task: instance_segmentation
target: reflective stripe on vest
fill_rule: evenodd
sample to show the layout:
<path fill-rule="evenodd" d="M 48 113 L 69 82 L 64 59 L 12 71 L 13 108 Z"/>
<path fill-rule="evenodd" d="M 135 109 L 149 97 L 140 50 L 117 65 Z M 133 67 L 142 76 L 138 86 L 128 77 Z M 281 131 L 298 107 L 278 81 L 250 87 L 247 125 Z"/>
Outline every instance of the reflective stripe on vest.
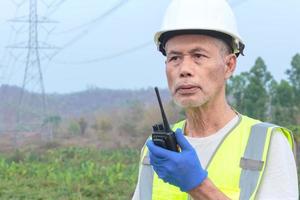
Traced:
<path fill-rule="evenodd" d="M 241 120 L 224 138 L 217 148 L 216 151 L 207 165 L 208 174 L 213 183 L 225 194 L 232 199 L 254 199 L 259 186 L 264 169 L 272 132 L 276 129 L 281 131 L 288 140 L 293 149 L 293 140 L 292 136 L 288 130 L 274 125 L 263 123 L 245 116 L 241 116 Z M 140 189 L 140 200 L 147 200 L 153 199 L 158 200 L 185 200 L 189 198 L 187 193 L 182 192 L 176 187 L 164 182 L 158 178 L 157 174 L 153 172 L 149 162 L 148 150 L 145 146 L 142 155 L 140 169 L 139 185 Z M 185 121 L 174 124 L 173 131 L 177 128 L 183 128 Z M 262 150 L 257 150 L 258 140 Z M 260 127 L 266 127 L 263 129 Z"/>
<path fill-rule="evenodd" d="M 152 198 L 152 189 L 154 172 L 152 169 L 151 164 L 150 166 L 149 152 L 150 151 L 146 150 L 146 146 L 144 146 L 141 152 L 140 177 L 142 177 L 139 181 L 139 199 L 142 200 L 151 200 Z"/>
<path fill-rule="evenodd" d="M 265 167 L 264 162 L 265 162 L 263 157 L 267 157 L 268 147 L 270 146 L 265 142 L 270 140 L 271 136 L 274 131 L 280 129 L 283 134 L 287 137 L 293 151 L 293 145 L 293 140 L 292 136 L 287 129 L 278 126 L 273 124 L 267 123 L 259 123 L 252 126 L 252 127 L 244 155 L 241 159 L 240 166 L 242 169 L 240 180 L 240 200 L 254 199 L 258 189 L 259 185 L 261 179 L 263 174 L 263 170 Z M 265 149 L 265 155 L 263 154 Z"/>

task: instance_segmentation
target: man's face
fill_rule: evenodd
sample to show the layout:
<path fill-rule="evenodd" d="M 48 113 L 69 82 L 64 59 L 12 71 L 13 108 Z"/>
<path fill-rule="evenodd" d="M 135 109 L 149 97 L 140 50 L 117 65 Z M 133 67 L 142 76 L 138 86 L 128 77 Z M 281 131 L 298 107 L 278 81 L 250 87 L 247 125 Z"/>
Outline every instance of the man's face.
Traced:
<path fill-rule="evenodd" d="M 168 85 L 174 100 L 178 105 L 185 108 L 194 107 L 199 107 L 204 105 L 210 101 L 217 99 L 221 95 L 225 96 L 225 85 L 226 81 L 231 75 L 234 69 L 228 70 L 227 63 L 226 49 L 225 44 L 217 39 L 203 35 L 182 35 L 171 38 L 166 44 L 166 52 L 167 56 L 166 65 L 166 72 L 168 81 Z"/>

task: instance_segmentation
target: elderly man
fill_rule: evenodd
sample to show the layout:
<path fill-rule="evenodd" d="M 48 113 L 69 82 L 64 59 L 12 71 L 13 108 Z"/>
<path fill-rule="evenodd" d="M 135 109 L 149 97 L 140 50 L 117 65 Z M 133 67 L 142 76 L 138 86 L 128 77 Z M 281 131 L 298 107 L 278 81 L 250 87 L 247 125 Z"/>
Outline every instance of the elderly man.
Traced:
<path fill-rule="evenodd" d="M 244 45 L 237 31 L 234 16 L 231 9 L 225 0 L 173 0 L 166 12 L 162 28 L 154 37 L 159 49 L 166 57 L 166 72 L 169 89 L 176 104 L 185 109 L 186 119 L 173 125 L 180 152 L 172 151 L 156 146 L 150 138 L 142 150 L 138 183 L 133 198 L 134 200 L 161 199 L 171 200 L 184 199 L 298 199 L 298 191 L 296 166 L 292 150 L 294 146 L 292 135 L 287 129 L 268 123 L 264 123 L 240 114 L 229 106 L 225 96 L 226 81 L 231 77 L 236 67 L 237 57 L 243 53 Z"/>

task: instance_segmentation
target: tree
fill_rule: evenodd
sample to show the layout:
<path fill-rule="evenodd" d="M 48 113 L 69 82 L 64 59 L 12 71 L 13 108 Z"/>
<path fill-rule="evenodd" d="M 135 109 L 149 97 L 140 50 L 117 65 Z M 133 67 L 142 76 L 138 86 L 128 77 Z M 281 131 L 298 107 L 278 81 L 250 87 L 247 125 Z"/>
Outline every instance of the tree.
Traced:
<path fill-rule="evenodd" d="M 294 87 L 299 91 L 300 91 L 300 54 L 296 54 L 292 59 L 292 60 L 291 64 L 292 68 L 287 70 L 286 72 L 289 77 L 289 79 L 293 86 Z"/>
<path fill-rule="evenodd" d="M 137 100 L 135 101 L 126 102 L 128 103 L 128 107 L 124 110 L 124 117 L 119 121 L 118 132 L 122 135 L 132 136 L 136 136 L 138 133 L 138 132 L 137 128 L 143 119 L 144 118 L 145 110 L 145 104 L 142 102 Z"/>
<path fill-rule="evenodd" d="M 272 107 L 272 113 L 271 111 L 272 121 L 275 123 L 280 124 L 285 126 L 292 125 L 296 123 L 295 119 L 296 117 L 295 116 L 296 112 L 294 104 L 295 100 L 295 95 L 292 86 L 287 81 L 283 80 L 278 84 L 274 85 L 273 87 L 275 91 L 273 95 L 272 96 L 272 103 L 271 101 Z"/>
<path fill-rule="evenodd" d="M 227 85 L 226 90 L 227 96 L 231 105 L 240 112 L 244 112 L 245 108 L 244 107 L 244 92 L 248 82 L 248 73 L 244 72 L 239 75 L 233 76 L 229 81 Z"/>
<path fill-rule="evenodd" d="M 100 129 L 102 133 L 105 133 L 111 131 L 113 127 L 112 122 L 111 120 L 107 118 L 103 118 L 100 122 Z"/>
<path fill-rule="evenodd" d="M 92 127 L 96 132 L 96 134 L 102 137 L 103 140 L 105 138 L 103 137 L 110 135 L 114 127 L 112 114 L 103 114 L 96 117 L 95 122 L 92 126 Z M 116 121 L 116 116 L 115 119 Z"/>
<path fill-rule="evenodd" d="M 260 119 L 261 120 L 266 120 L 267 116 L 267 112 L 269 100 L 267 88 L 273 79 L 271 74 L 267 70 L 267 68 L 262 58 L 258 57 L 256 61 L 254 66 L 251 69 L 248 76 L 248 84 L 245 88 L 244 93 L 244 111 L 248 116 Z"/>
<path fill-rule="evenodd" d="M 80 127 L 78 122 L 73 120 L 69 122 L 68 128 L 68 132 L 73 135 L 79 135 L 80 133 Z"/>
<path fill-rule="evenodd" d="M 81 117 L 78 122 L 80 129 L 80 134 L 83 135 L 87 132 L 86 131 L 88 125 L 87 121 L 83 118 Z"/>
<path fill-rule="evenodd" d="M 296 54 L 292 59 L 292 60 L 291 64 L 292 68 L 287 70 L 286 73 L 288 76 L 289 80 L 292 85 L 293 91 L 294 89 L 295 97 L 295 102 L 294 102 L 296 106 L 300 109 L 300 54 Z"/>
<path fill-rule="evenodd" d="M 51 140 L 53 139 L 53 135 L 55 135 L 56 134 L 58 129 L 60 125 L 62 120 L 60 116 L 56 115 L 51 115 L 47 117 L 46 117 L 43 122 L 43 126 L 48 128 L 49 134 L 49 139 Z"/>

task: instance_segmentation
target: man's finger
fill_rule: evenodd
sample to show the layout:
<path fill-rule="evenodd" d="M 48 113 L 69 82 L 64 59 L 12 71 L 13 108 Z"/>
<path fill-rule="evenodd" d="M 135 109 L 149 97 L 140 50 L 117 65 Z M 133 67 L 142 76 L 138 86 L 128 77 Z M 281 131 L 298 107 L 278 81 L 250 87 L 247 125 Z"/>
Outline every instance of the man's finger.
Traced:
<path fill-rule="evenodd" d="M 181 129 L 176 129 L 175 134 L 177 142 L 182 150 L 189 149 L 193 148 L 187 140 L 183 134 Z"/>
<path fill-rule="evenodd" d="M 158 166 L 156 167 L 164 166 L 166 161 L 168 160 L 167 158 L 163 158 L 155 156 L 153 153 L 149 152 L 150 164 L 153 166 Z"/>
<path fill-rule="evenodd" d="M 164 158 L 168 158 L 173 152 L 169 150 L 163 148 L 159 146 L 154 144 L 152 140 L 148 140 L 146 144 L 150 152 L 154 154 L 157 157 Z"/>

